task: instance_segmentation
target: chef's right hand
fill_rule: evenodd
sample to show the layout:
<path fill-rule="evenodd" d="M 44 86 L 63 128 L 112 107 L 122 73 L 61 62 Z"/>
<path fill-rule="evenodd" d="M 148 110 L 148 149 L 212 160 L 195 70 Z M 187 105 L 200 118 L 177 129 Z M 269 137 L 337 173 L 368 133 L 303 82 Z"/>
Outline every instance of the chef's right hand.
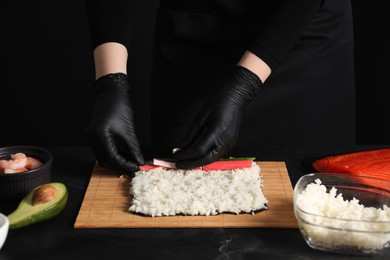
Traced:
<path fill-rule="evenodd" d="M 103 76 L 96 80 L 95 84 L 96 98 L 95 108 L 89 125 L 86 132 L 88 138 L 94 150 L 97 160 L 101 166 L 112 170 L 126 172 L 133 172 L 139 170 L 139 166 L 145 163 L 136 134 L 132 109 L 129 96 L 130 87 L 127 75 L 122 73 L 114 73 Z"/>

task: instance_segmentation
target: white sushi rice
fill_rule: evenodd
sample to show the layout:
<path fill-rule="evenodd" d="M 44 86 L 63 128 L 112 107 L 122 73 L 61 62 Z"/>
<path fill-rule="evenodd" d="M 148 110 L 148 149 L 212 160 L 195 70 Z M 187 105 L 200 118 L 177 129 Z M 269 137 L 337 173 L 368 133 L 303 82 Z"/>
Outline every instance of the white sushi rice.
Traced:
<path fill-rule="evenodd" d="M 337 194 L 337 190 L 334 186 L 327 193 L 327 189 L 318 178 L 314 183 L 309 184 L 301 193 L 297 195 L 296 202 L 297 208 L 301 209 L 305 212 L 295 211 L 300 220 L 300 227 L 305 234 L 310 237 L 311 243 L 323 248 L 341 248 L 345 247 L 350 248 L 354 247 L 366 253 L 374 252 L 390 245 L 390 208 L 385 205 L 381 208 L 367 207 L 362 204 L 355 198 L 348 200 L 344 199 L 342 193 Z"/>
<path fill-rule="evenodd" d="M 175 170 L 163 168 L 157 168 L 152 170 L 136 172 L 134 177 L 131 182 L 130 194 L 132 195 L 132 202 L 129 210 L 134 212 L 152 216 L 170 216 L 179 214 L 190 215 L 214 215 L 225 212 L 236 213 L 252 213 L 258 210 L 267 209 L 266 203 L 268 202 L 262 191 L 262 179 L 260 175 L 260 167 L 254 162 L 251 168 L 246 168 L 230 170 L 217 170 L 213 171 L 193 170 Z"/>

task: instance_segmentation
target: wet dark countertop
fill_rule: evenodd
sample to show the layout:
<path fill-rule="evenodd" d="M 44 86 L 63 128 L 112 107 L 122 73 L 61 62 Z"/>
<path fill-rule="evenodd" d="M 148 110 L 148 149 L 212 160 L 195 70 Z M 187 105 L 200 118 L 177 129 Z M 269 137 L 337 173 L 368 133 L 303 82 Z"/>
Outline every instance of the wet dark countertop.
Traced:
<path fill-rule="evenodd" d="M 55 218 L 23 228 L 16 230 L 11 230 L 3 247 L 0 252 L 0 260 L 10 260 L 27 258 L 40 260 L 49 259 L 185 259 L 358 259 L 390 259 L 390 249 L 383 256 L 357 257 L 340 255 L 314 250 L 307 246 L 298 229 L 196 229 L 74 229 L 73 225 L 85 193 L 95 160 L 92 150 L 88 147 L 44 147 L 53 153 L 52 181 L 61 182 L 67 185 L 69 193 L 69 199 L 66 208 Z M 255 156 L 258 161 L 285 161 L 293 186 L 301 175 L 308 173 L 313 170 L 308 166 L 313 159 L 329 155 L 390 146 L 316 147 L 284 148 L 275 146 L 271 147 L 236 149 L 235 154 Z M 0 212 L 7 215 L 17 207 L 18 201 L 0 202 Z"/>

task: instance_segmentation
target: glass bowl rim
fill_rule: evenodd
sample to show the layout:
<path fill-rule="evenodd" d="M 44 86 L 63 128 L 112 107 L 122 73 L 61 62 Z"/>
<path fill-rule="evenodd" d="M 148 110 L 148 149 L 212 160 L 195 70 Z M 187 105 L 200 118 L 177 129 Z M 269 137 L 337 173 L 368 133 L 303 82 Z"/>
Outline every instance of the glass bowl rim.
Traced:
<path fill-rule="evenodd" d="M 296 186 L 298 186 L 298 183 L 303 179 L 307 177 L 316 176 L 332 176 L 330 177 L 339 176 L 348 176 L 352 177 L 354 176 L 366 179 L 371 179 L 378 180 L 382 181 L 387 182 L 390 184 L 390 180 L 388 180 L 381 178 L 371 176 L 366 174 L 358 173 L 345 173 L 327 172 L 311 172 L 313 173 L 308 173 L 301 176 L 296 183 L 295 187 Z M 390 193 L 390 188 L 389 191 Z"/>

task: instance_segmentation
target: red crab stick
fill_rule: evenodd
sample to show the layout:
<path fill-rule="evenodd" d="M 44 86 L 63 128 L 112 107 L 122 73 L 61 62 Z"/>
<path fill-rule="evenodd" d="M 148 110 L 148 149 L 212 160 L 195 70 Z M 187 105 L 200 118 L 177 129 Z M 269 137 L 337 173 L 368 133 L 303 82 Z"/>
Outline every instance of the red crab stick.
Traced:
<path fill-rule="evenodd" d="M 146 165 L 143 165 L 139 166 L 140 170 L 146 170 L 144 171 L 149 170 L 150 170 L 162 167 L 160 166 L 159 166 L 144 164 Z"/>
<path fill-rule="evenodd" d="M 246 159 L 232 158 L 230 159 L 223 159 L 198 168 L 192 169 L 194 170 L 198 169 L 199 170 L 209 171 L 214 170 L 227 170 L 231 169 L 248 168 L 252 167 L 252 163 L 254 159 L 255 158 Z M 153 165 L 146 165 L 140 166 L 141 171 L 142 170 L 150 170 L 161 167 L 166 168 L 176 169 L 175 167 L 175 163 L 170 161 L 166 161 L 158 159 L 154 159 L 153 161 Z"/>
<path fill-rule="evenodd" d="M 252 167 L 252 160 L 224 160 L 220 161 L 217 161 L 207 165 L 203 166 L 203 170 L 207 171 L 216 170 L 227 170 L 231 169 L 248 168 Z"/>

